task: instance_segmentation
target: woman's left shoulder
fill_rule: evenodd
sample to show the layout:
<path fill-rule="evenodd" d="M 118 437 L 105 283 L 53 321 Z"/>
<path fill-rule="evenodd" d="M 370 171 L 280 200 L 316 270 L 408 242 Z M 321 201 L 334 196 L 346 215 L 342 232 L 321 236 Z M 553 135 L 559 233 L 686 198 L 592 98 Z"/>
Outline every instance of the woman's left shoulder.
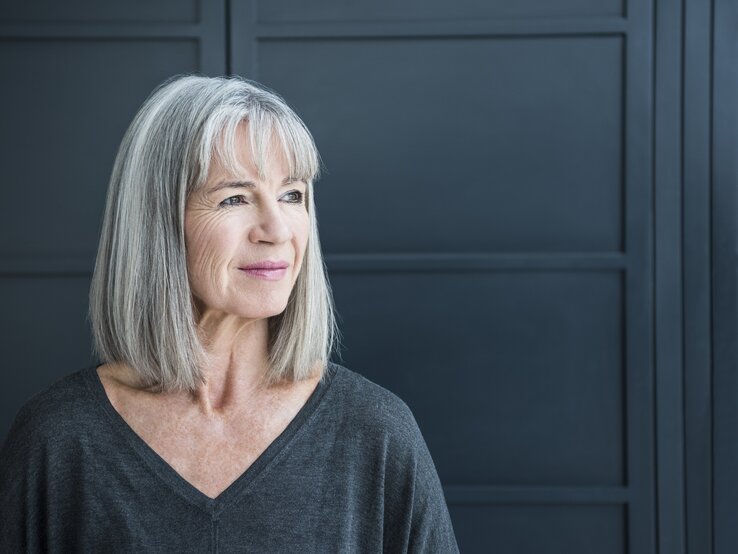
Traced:
<path fill-rule="evenodd" d="M 330 362 L 330 370 L 335 371 L 333 387 L 334 389 L 332 408 L 353 424 L 357 431 L 384 435 L 403 442 L 410 446 L 417 446 L 420 441 L 424 444 L 421 433 L 413 413 L 407 403 L 396 394 L 359 373 L 339 364 Z"/>
<path fill-rule="evenodd" d="M 353 458 L 362 470 L 360 483 L 382 483 L 382 500 L 378 504 L 384 507 L 384 552 L 428 552 L 459 553 L 440 480 L 428 448 L 413 414 L 407 403 L 396 394 L 358 373 L 333 363 L 332 403 L 337 411 L 334 421 L 342 431 L 347 450 L 354 453 Z M 374 472 L 381 472 L 381 476 L 374 481 L 369 477 Z"/>

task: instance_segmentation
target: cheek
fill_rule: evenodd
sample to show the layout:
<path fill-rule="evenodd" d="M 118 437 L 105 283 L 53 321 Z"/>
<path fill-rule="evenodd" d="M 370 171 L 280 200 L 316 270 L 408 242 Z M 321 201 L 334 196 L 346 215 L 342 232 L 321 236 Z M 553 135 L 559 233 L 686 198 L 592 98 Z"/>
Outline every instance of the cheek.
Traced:
<path fill-rule="evenodd" d="M 204 244 L 188 260 L 188 268 L 190 276 L 190 280 L 196 290 L 204 288 L 216 288 L 222 278 L 220 268 L 221 264 L 214 249 L 209 246 L 211 245 Z"/>
<path fill-rule="evenodd" d="M 295 254 L 301 265 L 305 254 L 310 234 L 310 223 L 306 216 L 304 221 L 298 221 L 296 225 L 293 228 L 294 246 L 296 251 Z"/>
<path fill-rule="evenodd" d="M 210 221 L 190 226 L 186 232 L 187 265 L 190 281 L 196 294 L 201 295 L 205 289 L 217 288 L 223 286 L 224 274 L 229 260 L 224 233 L 220 231 L 216 222 Z"/>

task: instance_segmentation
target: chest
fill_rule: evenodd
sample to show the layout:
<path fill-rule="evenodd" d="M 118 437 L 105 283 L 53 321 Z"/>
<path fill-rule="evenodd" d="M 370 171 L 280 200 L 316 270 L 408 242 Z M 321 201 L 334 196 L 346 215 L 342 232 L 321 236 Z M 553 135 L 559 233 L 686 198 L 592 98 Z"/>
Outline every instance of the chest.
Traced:
<path fill-rule="evenodd" d="M 249 468 L 277 438 L 286 427 L 288 422 L 277 424 L 280 420 L 276 418 L 269 426 L 258 423 L 240 422 L 238 426 L 227 430 L 213 429 L 207 427 L 197 428 L 179 427 L 175 425 L 164 425 L 160 426 L 142 425 L 132 426 L 139 436 L 184 479 L 208 497 L 215 498 Z"/>
<path fill-rule="evenodd" d="M 122 395 L 112 395 L 111 403 L 132 430 L 181 477 L 202 493 L 211 498 L 216 498 L 253 464 L 283 432 L 305 403 L 310 391 L 296 390 L 276 398 L 254 400 L 253 406 L 227 421 L 208 421 L 161 402 L 126 397 Z"/>

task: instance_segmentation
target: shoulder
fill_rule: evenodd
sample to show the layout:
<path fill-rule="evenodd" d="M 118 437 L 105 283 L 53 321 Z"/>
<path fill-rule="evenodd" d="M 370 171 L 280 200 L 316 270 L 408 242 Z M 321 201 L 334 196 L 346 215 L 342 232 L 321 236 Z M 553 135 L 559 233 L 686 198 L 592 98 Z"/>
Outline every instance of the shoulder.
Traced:
<path fill-rule="evenodd" d="M 341 365 L 331 362 L 335 375 L 333 381 L 332 409 L 336 409 L 346 420 L 350 422 L 356 431 L 390 438 L 406 447 L 416 447 L 423 439 L 410 407 L 398 395 L 358 373 Z"/>
<path fill-rule="evenodd" d="M 84 418 L 90 412 L 88 404 L 89 397 L 82 373 L 85 369 L 66 375 L 33 396 L 23 404 L 16 414 L 6 438 L 7 446 L 11 447 L 13 443 L 31 442 L 41 445 L 50 441 L 59 442 L 68 437 L 69 431 L 76 427 L 76 422 Z"/>
<path fill-rule="evenodd" d="M 62 377 L 26 401 L 17 413 L 13 422 L 0 447 L 0 519 L 5 525 L 0 531 L 0 551 L 37 550 L 35 539 L 43 536 L 47 518 L 64 517 L 72 497 L 79 492 L 77 477 L 89 438 L 88 428 L 80 423 L 88 420 L 91 411 L 90 397 L 81 371 Z M 45 507 L 40 513 L 38 507 Z"/>
<path fill-rule="evenodd" d="M 371 482 L 372 472 L 379 471 L 382 494 L 381 504 L 384 509 L 384 551 L 396 552 L 458 552 L 442 486 L 434 463 L 411 409 L 399 396 L 359 374 L 334 363 L 336 373 L 332 383 L 334 402 L 341 407 L 340 414 L 351 427 L 342 427 L 355 451 L 353 458 L 362 466 L 362 482 Z"/>

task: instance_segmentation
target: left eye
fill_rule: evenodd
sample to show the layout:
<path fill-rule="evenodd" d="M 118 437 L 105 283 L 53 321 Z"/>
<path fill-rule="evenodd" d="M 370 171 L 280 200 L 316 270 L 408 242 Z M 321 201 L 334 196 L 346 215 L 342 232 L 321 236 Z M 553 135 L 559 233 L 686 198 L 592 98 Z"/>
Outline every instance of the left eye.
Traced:
<path fill-rule="evenodd" d="M 292 198 L 286 201 L 298 204 L 303 202 L 303 198 L 304 196 L 302 192 L 297 190 L 294 190 L 289 192 L 284 196 Z"/>

